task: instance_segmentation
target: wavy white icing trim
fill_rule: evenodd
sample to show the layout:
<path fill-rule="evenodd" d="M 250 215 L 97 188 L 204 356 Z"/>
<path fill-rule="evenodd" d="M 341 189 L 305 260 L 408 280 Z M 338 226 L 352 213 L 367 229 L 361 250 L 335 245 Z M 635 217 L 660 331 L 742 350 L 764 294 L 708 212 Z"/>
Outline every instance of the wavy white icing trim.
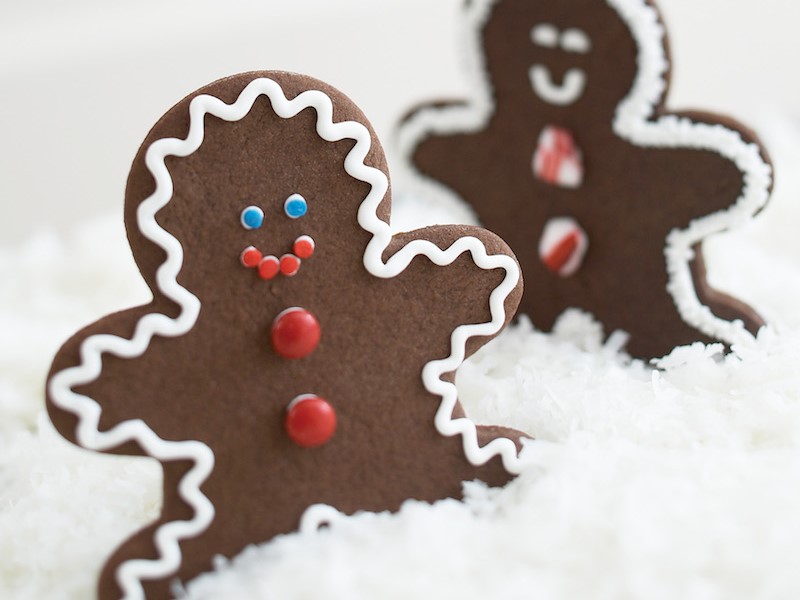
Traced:
<path fill-rule="evenodd" d="M 89 336 L 80 346 L 80 365 L 55 373 L 48 385 L 53 404 L 76 415 L 79 420 L 76 432 L 77 442 L 88 449 L 103 451 L 130 441 L 138 442 L 146 453 L 159 460 L 191 460 L 195 464 L 179 483 L 179 494 L 195 511 L 192 520 L 169 522 L 158 528 L 154 536 L 159 558 L 154 560 L 134 559 L 121 564 L 115 577 L 128 600 L 145 598 L 140 580 L 166 577 L 178 569 L 181 563 L 180 540 L 201 534 L 214 518 L 214 506 L 199 489 L 212 471 L 215 458 L 212 449 L 198 441 L 171 442 L 163 440 L 140 419 L 126 421 L 103 433 L 98 430 L 101 408 L 92 398 L 72 392 L 74 387 L 93 382 L 101 373 L 103 352 L 130 359 L 144 354 L 154 336 L 174 337 L 186 334 L 196 323 L 200 309 L 200 300 L 176 282 L 183 263 L 183 250 L 178 240 L 158 225 L 154 215 L 172 199 L 173 181 L 165 163 L 166 156 L 186 157 L 198 149 L 204 138 L 204 118 L 207 113 L 230 122 L 244 119 L 260 95 L 267 96 L 276 115 L 288 120 L 310 106 L 317 112 L 316 131 L 322 139 L 333 142 L 349 138 L 357 142 L 344 160 L 346 173 L 372 187 L 358 210 L 358 223 L 373 235 L 364 253 L 364 265 L 371 274 L 388 279 L 402 272 L 416 256 L 424 255 L 437 265 L 450 265 L 462 252 L 469 252 L 478 266 L 484 269 L 504 268 L 506 276 L 490 297 L 491 322 L 459 326 L 451 335 L 451 356 L 426 364 L 422 376 L 426 389 L 443 397 L 434 423 L 444 435 L 462 434 L 465 453 L 472 464 L 482 464 L 498 453 L 510 472 L 521 470 L 515 444 L 509 439 L 497 439 L 482 449 L 478 444 L 475 424 L 466 419 L 451 420 L 456 401 L 456 386 L 440 380 L 442 375 L 456 369 L 463 362 L 467 337 L 496 334 L 505 324 L 505 301 L 519 280 L 518 265 L 509 255 L 489 256 L 482 242 L 472 237 L 459 238 L 445 251 L 425 239 L 411 242 L 384 263 L 381 256 L 393 238 L 388 225 L 377 217 L 377 209 L 390 187 L 385 173 L 364 163 L 371 146 L 371 136 L 365 125 L 355 122 L 334 123 L 331 98 L 319 90 L 306 91 L 288 101 L 278 83 L 265 77 L 250 82 L 232 105 L 210 95 L 198 95 L 189 103 L 190 125 L 186 139 L 167 138 L 154 141 L 147 150 L 145 161 L 156 182 L 156 191 L 139 205 L 136 218 L 141 232 L 166 252 L 167 260 L 157 269 L 156 280 L 161 292 L 180 306 L 180 315 L 173 319 L 155 312 L 141 317 L 130 340 L 107 334 Z M 305 529 L 321 515 L 329 519 L 337 511 L 316 508 L 302 521 Z"/>
<path fill-rule="evenodd" d="M 683 320 L 705 334 L 731 344 L 752 343 L 753 337 L 740 321 L 727 321 L 716 316 L 698 298 L 689 264 L 694 256 L 693 246 L 706 237 L 744 224 L 767 203 L 772 175 L 771 168 L 763 159 L 758 145 L 744 141 L 739 133 L 723 126 L 692 122 L 689 118 L 667 115 L 650 121 L 667 88 L 668 61 L 664 45 L 665 32 L 655 9 L 644 0 L 606 0 L 629 27 L 638 47 L 636 79 L 630 92 L 617 107 L 613 128 L 620 137 L 642 147 L 692 148 L 712 151 L 732 161 L 743 175 L 743 192 L 730 208 L 692 221 L 686 228 L 672 230 L 665 240 L 666 267 L 669 279 L 667 288 Z M 501 0 L 472 0 L 465 12 L 465 24 L 462 31 L 472 96 L 463 104 L 444 107 L 427 107 L 417 112 L 401 126 L 397 138 L 401 172 L 399 179 L 423 195 L 433 196 L 451 205 L 465 205 L 464 200 L 448 187 L 420 173 L 410 159 L 417 146 L 428 136 L 475 132 L 484 128 L 495 110 L 493 89 L 486 69 L 481 37 L 494 5 Z"/>

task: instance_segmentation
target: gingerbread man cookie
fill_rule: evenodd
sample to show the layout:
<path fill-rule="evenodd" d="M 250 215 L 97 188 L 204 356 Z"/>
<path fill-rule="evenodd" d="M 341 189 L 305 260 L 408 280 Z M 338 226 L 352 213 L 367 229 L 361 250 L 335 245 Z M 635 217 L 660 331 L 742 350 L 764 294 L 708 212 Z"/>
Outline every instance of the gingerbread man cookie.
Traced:
<path fill-rule="evenodd" d="M 217 81 L 178 103 L 152 129 L 135 159 L 127 185 L 125 215 L 129 241 L 140 270 L 154 296 L 150 304 L 107 316 L 70 338 L 54 359 L 48 385 L 48 410 L 61 435 L 84 447 L 108 453 L 148 455 L 162 462 L 164 501 L 160 519 L 122 544 L 104 567 L 99 587 L 100 598 L 167 598 L 174 580 L 185 581 L 211 568 L 214 555 L 232 556 L 247 546 L 296 529 L 309 505 L 329 505 L 344 512 L 394 510 L 407 498 L 431 500 L 460 495 L 462 481 L 479 478 L 493 485 L 504 484 L 518 468 L 519 431 L 475 425 L 463 416 L 452 381 L 456 367 L 511 320 L 523 290 L 518 265 L 508 247 L 496 236 L 478 227 L 433 227 L 392 236 L 389 229 L 390 193 L 384 153 L 364 115 L 342 93 L 312 78 L 281 72 L 246 73 Z"/>
<path fill-rule="evenodd" d="M 591 312 L 610 330 L 621 329 L 631 334 L 628 350 L 636 356 L 655 357 L 705 336 L 731 343 L 747 339 L 764 323 L 750 307 L 711 288 L 706 280 L 701 245 L 703 238 L 745 222 L 765 205 L 771 188 L 771 170 L 766 155 L 752 134 L 730 120 L 701 113 L 668 113 L 664 105 L 669 73 L 666 37 L 656 8 L 647 0 L 474 0 L 465 7 L 468 50 L 474 76 L 473 96 L 469 101 L 421 108 L 404 121 L 399 134 L 400 150 L 409 159 L 409 177 L 421 194 L 468 203 L 482 224 L 501 235 L 514 250 L 529 282 L 521 306 L 539 328 L 550 329 L 563 310 L 574 306 Z"/>

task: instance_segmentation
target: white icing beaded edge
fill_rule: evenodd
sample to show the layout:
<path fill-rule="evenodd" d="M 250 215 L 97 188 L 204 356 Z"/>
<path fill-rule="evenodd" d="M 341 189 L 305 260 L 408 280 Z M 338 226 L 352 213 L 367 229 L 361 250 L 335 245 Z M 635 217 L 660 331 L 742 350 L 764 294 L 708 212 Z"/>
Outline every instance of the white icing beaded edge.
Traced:
<path fill-rule="evenodd" d="M 731 344 L 752 343 L 754 338 L 740 320 L 727 321 L 716 316 L 698 299 L 689 264 L 694 257 L 693 246 L 709 236 L 744 224 L 767 203 L 772 177 L 771 167 L 765 162 L 757 145 L 745 142 L 739 133 L 722 126 L 694 122 L 684 117 L 666 115 L 650 121 L 667 88 L 668 60 L 665 51 L 665 31 L 656 10 L 644 0 L 606 0 L 631 30 L 639 50 L 637 60 L 638 72 L 630 93 L 617 107 L 613 128 L 620 137 L 642 147 L 691 148 L 712 151 L 733 162 L 743 175 L 744 184 L 742 193 L 731 208 L 691 221 L 685 229 L 672 229 L 664 242 L 669 291 L 682 319 L 703 333 Z M 398 131 L 397 142 L 401 173 L 398 179 L 424 197 L 433 196 L 452 206 L 464 205 L 464 200 L 449 188 L 419 172 L 410 159 L 417 146 L 431 134 L 445 135 L 478 131 L 486 125 L 495 110 L 492 87 L 485 66 L 485 57 L 482 50 L 481 34 L 497 0 L 473 0 L 467 7 L 462 32 L 472 97 L 464 104 L 442 107 L 427 107 L 414 114 Z"/>
<path fill-rule="evenodd" d="M 483 243 L 475 237 L 458 238 L 446 251 L 425 240 L 413 240 L 384 263 L 381 256 L 393 237 L 388 224 L 378 218 L 377 209 L 390 187 L 385 173 L 364 163 L 371 146 L 371 134 L 363 124 L 353 121 L 333 123 L 333 105 L 327 94 L 316 90 L 306 91 L 288 101 L 278 83 L 267 78 L 256 78 L 247 85 L 232 105 L 210 95 L 198 95 L 189 103 L 190 125 L 186 139 L 167 138 L 154 141 L 146 152 L 145 162 L 156 182 L 156 191 L 137 208 L 137 223 L 143 235 L 165 250 L 168 259 L 157 269 L 156 280 L 160 291 L 182 308 L 175 320 L 157 312 L 141 317 L 130 340 L 107 334 L 89 336 L 80 346 L 81 365 L 55 373 L 48 385 L 53 404 L 78 416 L 77 441 L 86 448 L 103 451 L 133 440 L 149 455 L 161 461 L 184 459 L 195 463 L 179 484 L 179 494 L 195 511 L 192 520 L 168 522 L 157 529 L 154 539 L 160 556 L 155 560 L 134 559 L 121 564 L 115 577 L 128 600 L 145 598 L 141 580 L 168 576 L 179 568 L 181 561 L 180 540 L 198 535 L 208 527 L 214 516 L 214 507 L 199 488 L 213 470 L 215 456 L 209 447 L 198 441 L 169 442 L 160 438 L 140 419 L 126 421 L 103 433 L 98 430 L 101 408 L 92 398 L 72 392 L 72 388 L 94 381 L 101 373 L 103 352 L 129 359 L 143 354 L 155 335 L 174 337 L 186 334 L 194 325 L 200 312 L 200 300 L 176 282 L 183 263 L 183 250 L 178 240 L 159 226 L 154 217 L 172 198 L 173 182 L 165 163 L 166 156 L 186 157 L 196 151 L 204 139 L 204 118 L 207 113 L 230 122 L 245 118 L 260 95 L 267 95 L 276 114 L 288 120 L 308 107 L 317 110 L 316 131 L 322 139 L 332 142 L 350 138 L 357 142 L 344 160 L 345 171 L 372 188 L 358 210 L 358 224 L 374 235 L 366 248 L 363 261 L 367 271 L 379 278 L 391 278 L 402 272 L 416 256 L 423 255 L 439 266 L 451 264 L 462 252 L 468 252 L 481 269 L 503 268 L 507 275 L 490 296 L 491 322 L 458 326 L 451 336 L 451 353 L 448 358 L 427 363 L 422 372 L 423 383 L 428 391 L 443 397 L 434 422 L 442 435 L 462 435 L 465 454 L 472 464 L 482 464 L 498 454 L 509 471 L 516 474 L 522 468 L 513 440 L 500 437 L 484 447 L 478 446 L 476 425 L 467 419 L 451 419 L 458 396 L 454 385 L 441 380 L 441 376 L 456 369 L 463 361 L 468 337 L 494 335 L 505 325 L 505 301 L 521 277 L 516 262 L 508 255 L 489 255 Z M 336 512 L 314 506 L 310 516 L 302 520 L 306 531 L 319 513 L 326 521 Z"/>

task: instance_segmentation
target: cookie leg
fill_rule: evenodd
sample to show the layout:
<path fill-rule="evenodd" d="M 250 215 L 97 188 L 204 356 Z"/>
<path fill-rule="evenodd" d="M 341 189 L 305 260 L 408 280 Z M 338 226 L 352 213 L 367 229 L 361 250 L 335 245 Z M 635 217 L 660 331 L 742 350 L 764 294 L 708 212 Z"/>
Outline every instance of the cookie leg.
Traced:
<path fill-rule="evenodd" d="M 126 596 L 118 581 L 118 573 L 120 566 L 127 562 L 136 560 L 155 561 L 161 556 L 155 544 L 155 534 L 159 528 L 170 522 L 191 520 L 195 515 L 193 509 L 178 496 L 169 492 L 178 488 L 182 479 L 193 466 L 191 461 L 175 461 L 162 464 L 163 476 L 164 501 L 159 519 L 131 536 L 118 547 L 106 563 L 101 574 L 98 586 L 98 600 L 117 600 Z M 145 598 L 172 598 L 171 584 L 176 578 L 187 579 L 186 566 L 182 560 L 181 570 L 158 579 L 145 579 L 141 581 Z M 182 551 L 186 540 L 180 544 Z"/>
<path fill-rule="evenodd" d="M 118 570 L 123 563 L 136 559 L 154 560 L 159 556 L 154 543 L 154 535 L 157 529 L 166 523 L 162 519 L 136 533 L 118 548 L 105 564 L 98 583 L 98 600 L 118 600 L 126 595 L 117 580 Z M 141 581 L 145 598 L 172 598 L 170 583 L 172 576 L 160 579 Z"/>
<path fill-rule="evenodd" d="M 533 437 L 516 430 L 506 427 L 494 426 L 476 426 L 479 447 L 483 447 L 498 438 L 505 438 L 510 440 L 515 444 L 518 455 L 522 447 L 521 439 Z M 494 456 L 487 464 L 476 467 L 477 478 L 492 486 L 503 486 L 515 477 L 505 469 L 500 456 Z"/>

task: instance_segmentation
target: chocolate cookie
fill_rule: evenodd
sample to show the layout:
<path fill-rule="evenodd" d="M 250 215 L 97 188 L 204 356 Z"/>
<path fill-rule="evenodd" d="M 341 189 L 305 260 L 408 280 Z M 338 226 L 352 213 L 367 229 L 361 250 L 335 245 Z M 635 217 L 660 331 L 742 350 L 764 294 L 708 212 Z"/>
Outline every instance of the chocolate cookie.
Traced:
<path fill-rule="evenodd" d="M 662 356 L 676 346 L 710 338 L 732 343 L 751 337 L 764 322 L 749 306 L 711 288 L 706 280 L 701 244 L 709 235 L 743 224 L 766 204 L 771 186 L 771 169 L 766 155 L 753 134 L 729 119 L 702 113 L 669 113 L 664 106 L 670 69 L 664 27 L 654 6 L 646 0 L 474 0 L 465 5 L 468 51 L 474 76 L 473 97 L 467 101 L 426 106 L 410 115 L 399 132 L 400 146 L 421 193 L 466 201 L 483 224 L 503 237 L 515 251 L 528 282 L 520 310 L 528 313 L 537 327 L 547 330 L 568 306 L 588 310 L 610 330 L 621 329 L 630 333 L 629 352 L 642 357 Z"/>
<path fill-rule="evenodd" d="M 77 445 L 104 452 L 153 456 L 164 465 L 164 501 L 160 519 L 121 545 L 104 567 L 99 587 L 100 598 L 168 598 L 172 579 L 187 580 L 211 568 L 214 555 L 232 556 L 247 546 L 296 529 L 309 505 L 325 504 L 346 512 L 396 510 L 406 498 L 429 500 L 460 496 L 462 481 L 479 478 L 493 485 L 504 484 L 518 468 L 519 431 L 476 426 L 462 415 L 453 381 L 455 368 L 510 321 L 523 291 L 518 266 L 508 247 L 496 236 L 478 227 L 433 227 L 392 236 L 389 228 L 390 192 L 384 153 L 364 114 L 340 92 L 314 79 L 280 71 L 240 74 L 211 84 L 178 103 L 151 130 L 133 163 L 126 191 L 125 218 L 131 249 L 154 298 L 150 304 L 109 315 L 79 332 L 63 346 L 53 362 L 48 385 L 48 411 L 59 432 Z"/>

